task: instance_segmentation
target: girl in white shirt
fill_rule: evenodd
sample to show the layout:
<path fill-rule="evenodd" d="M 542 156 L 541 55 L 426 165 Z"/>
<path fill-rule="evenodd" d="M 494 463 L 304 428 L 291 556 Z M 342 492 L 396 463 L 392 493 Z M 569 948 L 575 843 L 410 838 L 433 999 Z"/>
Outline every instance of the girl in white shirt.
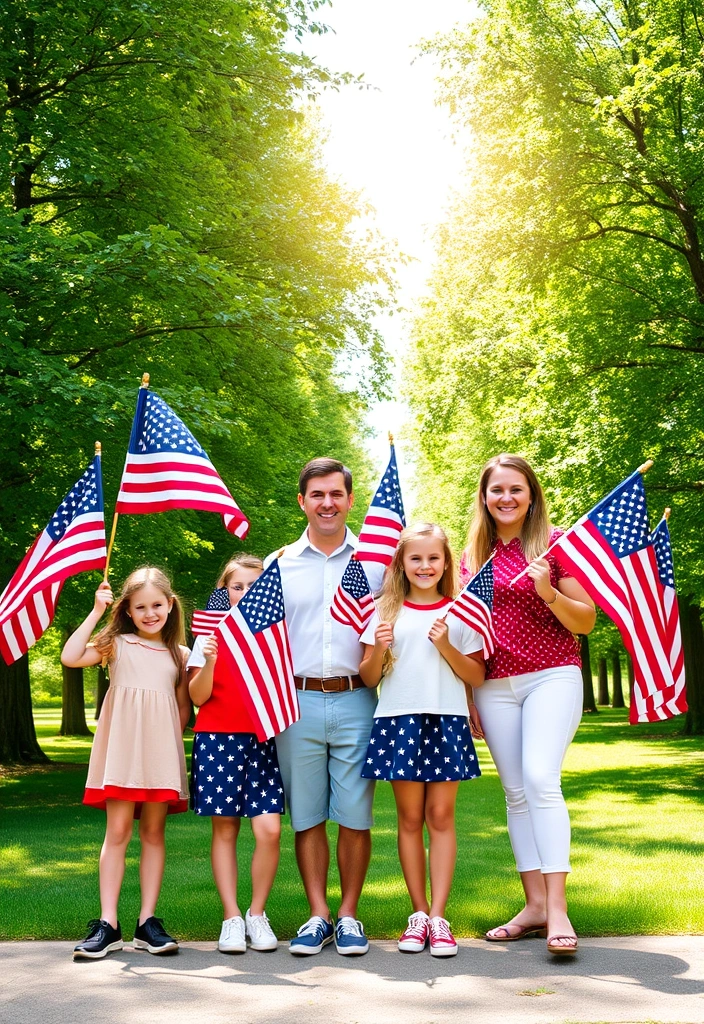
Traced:
<path fill-rule="evenodd" d="M 423 523 L 403 530 L 377 602 L 377 611 L 361 638 L 365 651 L 358 671 L 368 687 L 382 686 L 362 777 L 391 781 L 397 807 L 399 857 L 414 911 L 397 945 L 402 952 L 421 952 L 428 942 L 433 956 L 456 955 L 458 946 L 444 916 L 456 862 L 455 805 L 459 782 L 480 775 L 468 719 L 472 687 L 481 686 L 485 678 L 480 636 L 454 616 L 444 619 L 456 590 L 454 561 L 445 532 L 437 525 Z M 431 899 L 428 903 L 423 827 L 428 829 Z"/>

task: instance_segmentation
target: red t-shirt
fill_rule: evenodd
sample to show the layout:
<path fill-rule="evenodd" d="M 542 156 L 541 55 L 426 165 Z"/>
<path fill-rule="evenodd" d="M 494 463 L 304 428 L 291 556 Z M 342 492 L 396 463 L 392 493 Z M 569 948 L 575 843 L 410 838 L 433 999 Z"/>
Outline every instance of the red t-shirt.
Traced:
<path fill-rule="evenodd" d="M 536 593 L 533 581 L 526 574 L 511 587 L 510 581 L 527 566 L 519 538 L 514 538 L 507 546 L 498 540 L 493 560 L 494 594 L 492 611 L 494 631 L 497 641 L 495 653 L 487 662 L 486 679 L 503 678 L 560 666 L 581 665 L 579 641 L 556 618 L 547 604 Z M 556 589 L 558 580 L 571 576 L 552 555 L 548 555 L 551 583 Z M 550 545 L 564 532 L 553 529 L 549 541 Z"/>
<path fill-rule="evenodd" d="M 232 732 L 256 733 L 255 726 L 232 683 L 222 662 L 218 659 L 215 664 L 213 680 L 213 688 L 211 696 L 198 710 L 195 726 L 195 732 Z"/>

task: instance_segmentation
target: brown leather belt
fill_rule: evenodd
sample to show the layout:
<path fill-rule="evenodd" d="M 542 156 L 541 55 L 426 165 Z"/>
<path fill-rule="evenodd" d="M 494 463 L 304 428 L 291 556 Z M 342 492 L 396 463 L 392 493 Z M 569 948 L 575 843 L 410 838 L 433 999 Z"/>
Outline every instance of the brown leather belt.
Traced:
<path fill-rule="evenodd" d="M 317 691 L 327 693 L 336 693 L 363 688 L 365 685 L 359 675 L 344 675 L 324 678 L 306 677 L 295 677 L 295 684 L 297 689 L 308 691 Z"/>

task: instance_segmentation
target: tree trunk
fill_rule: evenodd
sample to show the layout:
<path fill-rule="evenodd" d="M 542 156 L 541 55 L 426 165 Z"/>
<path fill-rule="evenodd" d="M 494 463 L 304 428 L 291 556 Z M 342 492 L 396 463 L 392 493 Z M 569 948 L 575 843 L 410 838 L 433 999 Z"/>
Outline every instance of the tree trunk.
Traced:
<path fill-rule="evenodd" d="M 633 705 L 634 696 L 633 696 L 635 681 L 633 662 L 629 653 L 626 657 L 629 689 L 629 707 Z"/>
<path fill-rule="evenodd" d="M 107 693 L 109 685 L 109 678 L 106 669 L 101 665 L 98 666 L 97 687 L 95 718 L 96 722 L 99 718 L 103 702 Z"/>
<path fill-rule="evenodd" d="M 614 651 L 612 655 L 612 707 L 621 709 L 625 707 L 622 685 L 622 677 L 620 655 L 619 651 Z"/>
<path fill-rule="evenodd" d="M 681 628 L 685 662 L 686 690 L 689 709 L 686 716 L 684 731 L 686 735 L 704 735 L 704 631 L 702 627 L 701 609 L 691 596 L 683 595 L 679 600 Z"/>
<path fill-rule="evenodd" d="M 582 635 L 580 638 L 582 669 L 583 689 L 583 712 L 598 713 L 595 699 L 590 659 L 589 643 L 588 636 Z"/>
<path fill-rule="evenodd" d="M 597 704 L 609 706 L 609 699 L 608 676 L 606 659 L 602 657 L 598 661 L 598 693 Z"/>
<path fill-rule="evenodd" d="M 32 711 L 28 656 L 26 654 L 9 667 L 0 657 L 0 764 L 20 763 L 24 764 L 49 763 L 49 759 L 41 749 L 37 740 Z"/>
<path fill-rule="evenodd" d="M 70 668 L 62 665 L 62 719 L 59 735 L 65 736 L 92 735 L 86 721 L 85 714 L 83 668 Z"/>

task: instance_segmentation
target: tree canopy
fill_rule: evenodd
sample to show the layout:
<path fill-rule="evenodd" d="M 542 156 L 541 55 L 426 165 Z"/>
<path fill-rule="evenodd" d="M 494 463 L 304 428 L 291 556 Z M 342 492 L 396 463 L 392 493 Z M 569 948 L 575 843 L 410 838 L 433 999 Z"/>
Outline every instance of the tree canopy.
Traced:
<path fill-rule="evenodd" d="M 300 518 L 295 501 L 297 469 L 313 455 L 337 455 L 357 470 L 360 490 L 369 482 L 360 421 L 370 396 L 386 394 L 388 376 L 381 338 L 372 325 L 372 313 L 393 301 L 393 250 L 370 229 L 357 227 L 367 210 L 362 198 L 327 176 L 320 153 L 320 134 L 308 101 L 321 87 L 341 87 L 351 76 L 333 76 L 290 47 L 293 36 L 325 29 L 316 20 L 320 0 L 169 0 L 154 4 L 123 0 L 107 5 L 100 0 L 7 0 L 0 30 L 0 409 L 0 585 L 4 585 L 39 531 L 92 457 L 94 440 L 102 441 L 107 513 L 112 513 L 141 375 L 148 370 L 154 389 L 175 408 L 203 445 L 253 526 L 247 548 L 263 554 L 297 534 Z M 201 601 L 233 546 L 216 515 L 176 512 L 120 520 L 114 567 L 118 578 L 136 564 L 165 564 L 188 599 Z M 76 621 L 96 580 L 71 580 L 60 601 L 57 623 Z M 351 363 L 357 376 L 342 371 Z"/>
<path fill-rule="evenodd" d="M 685 0 L 484 0 L 478 17 L 464 30 L 429 45 L 443 64 L 442 100 L 451 107 L 467 156 L 465 180 L 437 240 L 437 264 L 429 294 L 414 324 L 414 346 L 406 371 L 424 484 L 426 514 L 443 517 L 443 509 L 459 509 L 452 523 L 456 541 L 464 538 L 470 501 L 482 462 L 499 451 L 519 451 L 532 460 L 546 485 L 554 520 L 567 527 L 648 457 L 656 463 L 646 479 L 653 521 L 670 505 L 678 588 L 698 601 L 704 596 L 704 540 L 701 511 L 704 470 L 702 425 L 704 334 L 704 238 L 700 212 L 704 198 L 704 24 L 697 5 Z"/>

